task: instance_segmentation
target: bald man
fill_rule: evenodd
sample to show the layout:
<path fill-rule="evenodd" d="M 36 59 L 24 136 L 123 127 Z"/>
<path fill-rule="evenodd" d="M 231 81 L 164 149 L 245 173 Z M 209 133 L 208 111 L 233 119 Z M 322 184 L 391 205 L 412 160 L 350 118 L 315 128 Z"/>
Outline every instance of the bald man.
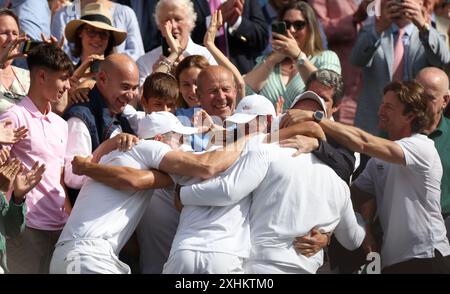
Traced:
<path fill-rule="evenodd" d="M 229 70 L 221 66 L 209 66 L 201 71 L 198 77 L 198 94 L 201 106 L 209 115 L 219 118 L 223 121 L 234 112 L 236 105 L 236 99 L 237 93 L 233 75 Z"/>
<path fill-rule="evenodd" d="M 73 205 L 79 190 L 84 183 L 85 177 L 73 175 L 71 161 L 75 155 L 87 156 L 93 153 L 102 142 L 123 132 L 127 133 L 134 134 L 127 120 L 121 115 L 126 105 L 137 96 L 139 79 L 138 70 L 137 66 L 131 58 L 124 54 L 111 54 L 102 63 L 98 72 L 96 84 L 89 94 L 89 102 L 81 103 L 72 105 L 63 116 L 67 121 L 70 135 L 68 141 L 67 151 L 65 159 L 64 178 L 65 183 L 68 188 L 71 201 Z"/>
<path fill-rule="evenodd" d="M 198 96 L 202 109 L 206 111 L 213 119 L 217 125 L 223 125 L 224 120 L 235 112 L 237 92 L 233 74 L 227 69 L 221 66 L 211 65 L 202 70 L 199 74 L 198 79 L 198 86 L 197 90 Z M 195 151 L 204 151 L 208 148 L 210 137 L 209 132 L 204 134 L 193 134 L 193 145 Z"/>
<path fill-rule="evenodd" d="M 431 125 L 426 131 L 429 138 L 433 140 L 440 157 L 443 168 L 443 174 L 441 182 L 441 207 L 443 216 L 446 224 L 447 236 L 450 240 L 450 157 L 448 156 L 450 153 L 450 120 L 443 115 L 444 110 L 445 110 L 450 100 L 449 89 L 449 79 L 445 72 L 438 68 L 432 67 L 426 67 L 419 72 L 416 79 L 425 89 L 425 93 L 428 103 L 428 108 L 432 113 L 433 120 Z"/>

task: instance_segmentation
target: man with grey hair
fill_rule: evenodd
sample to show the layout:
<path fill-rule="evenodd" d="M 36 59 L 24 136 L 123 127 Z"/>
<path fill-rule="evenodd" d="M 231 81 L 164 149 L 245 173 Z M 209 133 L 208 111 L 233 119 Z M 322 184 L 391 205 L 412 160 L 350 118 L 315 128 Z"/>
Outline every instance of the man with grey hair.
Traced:
<path fill-rule="evenodd" d="M 209 51 L 204 47 L 193 42 L 190 36 L 195 24 L 197 16 L 194 10 L 192 2 L 189 0 L 160 0 L 155 8 L 155 19 L 159 29 L 163 34 L 163 38 L 165 38 L 163 31 L 163 27 L 167 22 L 171 22 L 171 32 L 173 36 L 180 44 L 182 49 L 181 58 L 193 55 L 201 55 L 205 57 L 210 64 L 216 65 L 217 63 Z M 139 77 L 140 85 L 142 85 L 148 75 L 150 75 L 153 71 L 153 65 L 157 62 L 164 62 L 163 49 L 161 45 L 141 57 L 137 61 L 139 72 Z"/>

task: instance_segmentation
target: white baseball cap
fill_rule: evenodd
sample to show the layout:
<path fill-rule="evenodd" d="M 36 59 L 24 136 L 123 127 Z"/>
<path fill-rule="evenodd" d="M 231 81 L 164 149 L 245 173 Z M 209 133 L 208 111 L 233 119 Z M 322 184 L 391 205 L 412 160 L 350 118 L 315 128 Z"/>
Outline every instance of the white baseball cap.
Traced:
<path fill-rule="evenodd" d="M 152 112 L 151 114 L 147 114 L 144 118 L 139 121 L 137 134 L 140 139 L 147 139 L 152 138 L 159 134 L 161 135 L 172 131 L 181 134 L 185 135 L 189 135 L 193 134 L 197 132 L 197 128 L 183 126 L 176 116 L 169 112 L 162 111 L 158 112 Z"/>
<path fill-rule="evenodd" d="M 326 118 L 327 116 L 326 105 L 323 99 L 313 91 L 306 91 L 296 97 L 290 107 L 291 108 L 293 108 L 294 107 L 296 103 L 302 100 L 309 99 L 316 101 L 321 107 L 325 115 Z"/>
<path fill-rule="evenodd" d="M 265 97 L 257 94 L 253 94 L 245 97 L 240 101 L 235 110 L 234 114 L 227 118 L 226 120 L 237 124 L 249 123 L 248 122 L 254 119 L 259 115 L 271 115 L 274 117 L 276 117 L 275 109 L 272 103 Z"/>

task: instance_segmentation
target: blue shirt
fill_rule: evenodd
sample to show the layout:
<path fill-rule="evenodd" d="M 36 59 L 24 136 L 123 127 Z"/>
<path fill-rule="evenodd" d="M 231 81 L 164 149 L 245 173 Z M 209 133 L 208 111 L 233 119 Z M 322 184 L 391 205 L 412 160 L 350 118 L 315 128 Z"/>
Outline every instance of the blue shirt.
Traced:
<path fill-rule="evenodd" d="M 16 13 L 19 18 L 20 28 L 31 38 L 37 40 L 41 40 L 41 31 L 46 37 L 50 37 L 50 32 L 51 12 L 47 1 L 37 0 L 11 0 L 12 7 L 11 5 L 12 10 Z"/>

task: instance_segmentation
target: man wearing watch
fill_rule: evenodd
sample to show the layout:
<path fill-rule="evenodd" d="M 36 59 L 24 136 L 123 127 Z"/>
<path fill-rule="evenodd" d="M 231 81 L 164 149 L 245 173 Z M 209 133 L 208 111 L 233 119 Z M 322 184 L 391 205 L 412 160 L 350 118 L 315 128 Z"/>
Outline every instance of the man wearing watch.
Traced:
<path fill-rule="evenodd" d="M 333 71 L 324 69 L 321 69 L 311 74 L 306 84 L 306 88 L 308 91 L 299 96 L 284 116 L 280 124 L 280 128 L 305 120 L 313 120 L 319 122 L 325 118 L 332 119 L 333 115 L 338 109 L 339 102 L 343 96 L 344 88 L 341 76 Z M 297 143 L 304 152 L 311 152 L 323 162 L 332 168 L 340 178 L 349 183 L 353 172 L 355 169 L 355 153 L 344 147 L 328 136 L 326 141 L 312 138 L 296 136 Z M 328 249 L 329 258 L 332 270 L 339 269 L 339 272 L 346 273 L 351 273 L 360 266 L 363 262 L 350 251 L 346 250 L 333 236 L 331 239 L 331 245 Z M 319 233 L 308 239 L 301 237 L 297 238 L 294 244 L 299 252 L 306 254 L 317 251 L 318 248 L 327 245 L 322 241 L 323 235 Z M 310 110 L 315 112 L 306 112 L 303 110 Z"/>
<path fill-rule="evenodd" d="M 326 119 L 321 120 L 320 125 L 327 135 L 334 138 L 341 144 L 355 151 L 364 153 L 372 157 L 363 172 L 352 184 L 352 199 L 356 210 L 360 211 L 366 223 L 366 240 L 362 243 L 365 253 L 380 252 L 382 273 L 450 273 L 450 246 L 447 238 L 445 225 L 441 213 L 440 197 L 441 193 L 440 187 L 443 170 L 440 158 L 433 142 L 422 133 L 431 125 L 432 118 L 424 88 L 415 81 L 389 83 L 384 90 L 383 100 L 378 112 L 380 129 L 387 132 L 389 140 L 374 136 L 356 127 L 348 126 Z M 377 245 L 371 237 L 372 233 L 371 225 L 376 214 L 379 218 L 383 233 L 381 251 L 377 250 Z"/>
<path fill-rule="evenodd" d="M 341 75 L 331 70 L 324 69 L 320 69 L 311 74 L 306 84 L 306 88 L 308 91 L 303 94 L 298 96 L 293 102 L 290 110 L 288 110 L 282 119 L 280 124 L 280 128 L 306 120 L 315 120 L 317 123 L 322 117 L 332 118 L 333 114 L 338 110 L 340 100 L 343 96 L 344 87 Z M 302 152 L 311 152 L 316 155 L 319 159 L 331 167 L 338 175 L 342 179 L 348 183 L 355 168 L 355 157 L 353 152 L 341 146 L 329 137 L 326 141 L 305 137 L 297 137 L 297 143 L 305 148 Z M 301 110 L 309 110 L 316 111 L 313 116 L 304 117 L 304 112 Z"/>

